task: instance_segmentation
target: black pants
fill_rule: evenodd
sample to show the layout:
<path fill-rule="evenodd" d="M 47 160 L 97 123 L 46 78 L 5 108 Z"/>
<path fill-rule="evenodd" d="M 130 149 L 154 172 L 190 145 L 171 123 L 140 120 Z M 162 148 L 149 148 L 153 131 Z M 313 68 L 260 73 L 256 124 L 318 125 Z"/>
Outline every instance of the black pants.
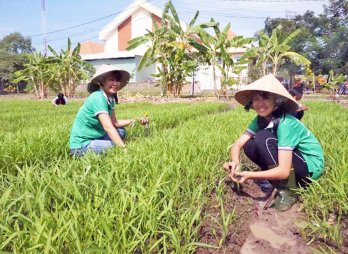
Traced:
<path fill-rule="evenodd" d="M 278 141 L 276 136 L 269 130 L 262 130 L 257 132 L 254 138 L 250 139 L 243 147 L 246 156 L 261 168 L 261 170 L 265 170 L 273 168 L 278 166 Z M 298 149 L 294 149 L 292 159 L 292 166 L 294 169 L 296 181 L 297 185 L 306 186 L 311 180 L 307 178 L 311 176 L 308 171 L 308 167 L 301 153 Z"/>

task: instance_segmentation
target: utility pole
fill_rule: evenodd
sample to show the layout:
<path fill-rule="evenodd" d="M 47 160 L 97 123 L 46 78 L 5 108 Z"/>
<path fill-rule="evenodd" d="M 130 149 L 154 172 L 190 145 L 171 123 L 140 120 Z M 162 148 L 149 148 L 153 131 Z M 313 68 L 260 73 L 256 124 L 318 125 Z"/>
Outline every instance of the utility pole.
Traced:
<path fill-rule="evenodd" d="M 47 46 L 46 29 L 46 21 L 45 4 L 45 0 L 41 0 L 41 16 L 42 26 L 43 42 L 43 53 L 45 57 L 47 54 Z"/>

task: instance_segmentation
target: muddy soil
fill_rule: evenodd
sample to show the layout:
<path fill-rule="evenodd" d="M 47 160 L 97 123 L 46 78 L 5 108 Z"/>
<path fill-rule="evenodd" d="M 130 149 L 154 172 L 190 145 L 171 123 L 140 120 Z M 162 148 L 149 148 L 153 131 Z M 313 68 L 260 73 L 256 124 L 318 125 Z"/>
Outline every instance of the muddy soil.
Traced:
<path fill-rule="evenodd" d="M 299 253 L 303 254 L 312 253 L 311 247 L 307 245 L 306 241 L 301 237 L 299 228 L 305 223 L 304 218 L 304 214 L 300 211 L 300 207 L 297 203 L 289 210 L 284 212 L 280 212 L 272 208 L 264 210 L 263 208 L 270 195 L 262 192 L 257 184 L 244 185 L 242 190 L 237 190 L 229 180 L 225 180 L 224 193 L 224 205 L 227 212 L 234 212 L 236 216 L 232 223 L 229 225 L 226 237 L 217 222 L 222 223 L 219 204 L 216 200 L 216 194 L 214 191 L 210 197 L 210 203 L 205 210 L 205 214 L 209 214 L 209 218 L 204 221 L 200 231 L 201 243 L 207 244 L 217 247 L 213 248 L 201 247 L 197 249 L 196 253 L 200 254 L 211 253 L 240 253 L 248 254 Z"/>

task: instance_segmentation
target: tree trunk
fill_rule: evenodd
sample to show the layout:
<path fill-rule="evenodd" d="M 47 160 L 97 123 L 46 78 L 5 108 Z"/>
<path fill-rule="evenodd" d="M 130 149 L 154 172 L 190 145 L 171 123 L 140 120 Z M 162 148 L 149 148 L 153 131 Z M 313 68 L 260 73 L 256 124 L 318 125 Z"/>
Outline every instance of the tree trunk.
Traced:
<path fill-rule="evenodd" d="M 38 90 L 39 94 L 39 99 L 40 99 L 44 98 L 43 83 L 43 81 L 40 81 L 39 84 L 39 92 Z"/>
<path fill-rule="evenodd" d="M 263 62 L 262 67 L 262 76 L 265 76 L 266 74 L 266 66 L 267 62 L 265 62 L 267 61 Z"/>
<path fill-rule="evenodd" d="M 278 60 L 276 57 L 273 62 L 273 75 L 276 76 L 278 69 Z"/>
<path fill-rule="evenodd" d="M 162 94 L 163 92 L 162 96 L 163 96 L 167 95 L 168 87 L 169 89 L 168 85 L 168 81 L 167 83 L 168 78 L 167 75 L 168 71 L 167 70 L 167 66 L 164 64 L 162 64 L 163 71 L 163 75 L 161 79 L 163 80 L 161 80 L 162 86 Z"/>

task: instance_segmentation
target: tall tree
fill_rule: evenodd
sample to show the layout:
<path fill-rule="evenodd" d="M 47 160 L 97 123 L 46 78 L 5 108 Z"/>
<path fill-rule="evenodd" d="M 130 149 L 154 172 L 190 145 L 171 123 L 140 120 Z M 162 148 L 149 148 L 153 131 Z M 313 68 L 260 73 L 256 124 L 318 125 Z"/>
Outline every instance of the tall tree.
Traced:
<path fill-rule="evenodd" d="M 20 33 L 13 33 L 6 36 L 0 40 L 0 93 L 4 90 L 5 86 L 8 85 L 8 81 L 11 77 L 12 73 L 22 68 L 25 61 L 25 54 L 30 53 L 34 51 L 34 49 L 31 44 L 31 39 L 23 37 Z"/>
<path fill-rule="evenodd" d="M 17 55 L 23 53 L 31 53 L 35 51 L 31 44 L 31 39 L 29 38 L 24 37 L 19 33 L 17 32 L 9 34 L 2 39 L 0 41 L 0 48 L 11 54 Z"/>
<path fill-rule="evenodd" d="M 265 32 L 270 36 L 270 32 L 280 24 L 284 27 L 283 32 L 289 34 L 299 28 L 303 31 L 300 36 L 296 37 L 290 44 L 293 51 L 303 55 L 311 61 L 311 68 L 316 75 L 323 74 L 329 74 L 330 70 L 332 70 L 336 73 L 348 73 L 348 1 L 335 0 L 331 0 L 328 6 L 325 6 L 324 13 L 316 16 L 313 11 L 308 11 L 302 15 L 297 15 L 289 19 L 268 19 L 265 24 Z"/>

